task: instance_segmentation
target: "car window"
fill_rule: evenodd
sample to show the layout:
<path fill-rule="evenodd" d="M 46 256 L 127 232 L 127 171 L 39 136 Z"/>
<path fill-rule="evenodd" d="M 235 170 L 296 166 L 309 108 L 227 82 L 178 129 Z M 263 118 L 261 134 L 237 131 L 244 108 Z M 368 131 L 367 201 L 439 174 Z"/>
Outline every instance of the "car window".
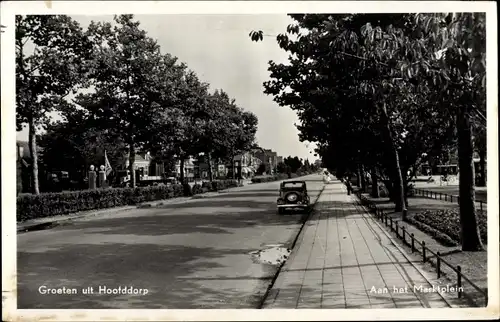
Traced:
<path fill-rule="evenodd" d="M 283 187 L 286 188 L 296 188 L 298 189 L 303 187 L 303 183 L 284 183 Z"/>

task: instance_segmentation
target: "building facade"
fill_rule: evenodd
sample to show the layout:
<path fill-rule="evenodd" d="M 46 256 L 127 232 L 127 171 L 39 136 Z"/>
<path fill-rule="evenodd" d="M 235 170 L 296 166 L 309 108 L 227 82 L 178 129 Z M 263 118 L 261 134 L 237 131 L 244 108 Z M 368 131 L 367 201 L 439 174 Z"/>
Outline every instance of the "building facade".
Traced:
<path fill-rule="evenodd" d="M 276 169 L 278 162 L 278 154 L 270 149 L 264 149 L 256 152 L 255 156 L 263 163 L 266 165 L 266 169 L 272 173 L 274 173 Z"/>

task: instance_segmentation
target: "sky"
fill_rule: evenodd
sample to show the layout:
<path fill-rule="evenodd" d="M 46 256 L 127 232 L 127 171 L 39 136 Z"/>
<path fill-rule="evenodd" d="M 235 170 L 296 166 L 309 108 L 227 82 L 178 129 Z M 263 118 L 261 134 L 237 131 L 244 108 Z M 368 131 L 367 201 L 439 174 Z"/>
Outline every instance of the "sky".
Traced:
<path fill-rule="evenodd" d="M 256 137 L 260 146 L 276 151 L 281 156 L 297 156 L 314 162 L 314 143 L 301 143 L 298 138 L 298 131 L 293 124 L 299 121 L 296 114 L 289 107 L 281 107 L 273 101 L 273 97 L 263 94 L 263 82 L 269 80 L 268 63 L 271 59 L 276 62 L 287 62 L 288 54 L 279 47 L 274 36 L 285 31 L 292 20 L 284 14 L 252 15 L 177 15 L 136 15 L 135 17 L 149 36 L 157 40 L 163 53 L 169 53 L 175 56 L 197 74 L 201 80 L 210 84 L 211 90 L 223 89 L 244 109 L 252 112 L 258 117 L 259 123 Z M 79 22 L 84 29 L 93 21 L 112 21 L 113 16 L 76 16 L 71 17 Z M 252 42 L 249 37 L 251 30 L 261 30 L 267 35 L 262 42 Z M 17 139 L 27 140 L 27 129 L 17 133 Z"/>

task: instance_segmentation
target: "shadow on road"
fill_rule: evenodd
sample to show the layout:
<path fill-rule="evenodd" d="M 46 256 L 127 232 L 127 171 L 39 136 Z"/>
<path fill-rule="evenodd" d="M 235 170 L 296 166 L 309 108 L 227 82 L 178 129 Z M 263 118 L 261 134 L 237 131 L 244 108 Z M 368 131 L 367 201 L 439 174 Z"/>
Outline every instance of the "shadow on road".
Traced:
<path fill-rule="evenodd" d="M 209 201 L 197 203 L 196 207 L 190 204 L 163 207 L 147 211 L 147 215 L 124 218 L 103 218 L 98 220 L 98 224 L 94 221 L 77 221 L 52 229 L 72 230 L 91 233 L 95 229 L 101 234 L 129 234 L 138 236 L 142 235 L 147 236 L 178 234 L 205 233 L 214 234 L 232 234 L 234 229 L 269 225 L 284 226 L 303 221 L 307 214 L 291 213 L 281 216 L 276 213 L 276 209 L 263 204 L 243 202 L 231 202 L 226 211 L 220 210 L 213 213 L 209 208 L 218 206 L 217 202 Z M 168 208 L 188 210 L 180 214 L 173 212 L 164 212 Z M 206 213 L 201 213 L 200 208 L 205 209 Z M 239 211 L 235 207 L 243 208 Z"/>
<path fill-rule="evenodd" d="M 260 299 L 250 297 L 245 293 L 240 292 L 234 285 L 234 280 L 256 279 L 250 276 L 231 277 L 205 274 L 209 271 L 214 272 L 225 266 L 218 263 L 217 259 L 246 252 L 246 249 L 226 249 L 150 244 L 146 248 L 143 244 L 120 243 L 99 244 L 101 245 L 83 243 L 69 247 L 62 246 L 37 253 L 19 252 L 18 261 L 25 264 L 19 266 L 18 301 L 18 309 L 37 308 L 72 308 L 77 309 L 130 308 L 156 309 L 163 308 L 188 309 L 222 307 L 254 307 Z M 149 295 L 101 295 L 97 293 L 100 285 L 110 288 L 129 287 L 148 289 Z M 76 288 L 80 294 L 68 295 L 40 295 L 37 290 L 41 279 L 47 287 L 55 288 L 59 287 Z M 94 287 L 94 295 L 81 294 L 81 288 Z M 96 266 L 98 271 L 88 271 Z M 29 262 L 36 263 L 36 267 L 31 266 Z M 94 265 L 102 260 L 102 265 Z M 60 258 L 56 263 L 53 258 Z"/>

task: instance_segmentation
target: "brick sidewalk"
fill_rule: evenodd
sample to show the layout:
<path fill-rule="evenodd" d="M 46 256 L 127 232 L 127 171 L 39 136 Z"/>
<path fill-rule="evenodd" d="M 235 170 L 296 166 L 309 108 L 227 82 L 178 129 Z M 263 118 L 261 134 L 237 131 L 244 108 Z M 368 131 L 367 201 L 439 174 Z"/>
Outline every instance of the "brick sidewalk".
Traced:
<path fill-rule="evenodd" d="M 326 186 L 316 205 L 316 210 L 304 227 L 296 247 L 283 267 L 262 308 L 319 308 L 336 309 L 345 308 L 349 309 L 360 308 L 443 308 L 461 305 L 444 299 L 438 292 L 425 292 L 414 290 L 414 287 L 432 288 L 432 284 L 408 261 L 399 248 L 393 245 L 390 239 L 368 215 L 359 211 L 355 204 L 354 196 L 347 196 L 343 185 L 339 181 Z"/>

